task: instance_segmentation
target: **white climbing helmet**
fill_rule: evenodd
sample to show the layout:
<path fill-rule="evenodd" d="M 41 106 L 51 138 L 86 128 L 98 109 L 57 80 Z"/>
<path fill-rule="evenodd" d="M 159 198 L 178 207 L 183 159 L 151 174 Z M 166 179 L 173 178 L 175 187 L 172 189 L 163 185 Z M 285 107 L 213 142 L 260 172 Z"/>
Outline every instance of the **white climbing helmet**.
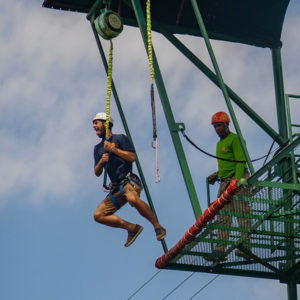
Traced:
<path fill-rule="evenodd" d="M 102 112 L 97 113 L 95 116 L 94 115 L 93 121 L 98 120 L 102 120 L 106 121 L 106 113 Z M 109 121 L 112 125 L 114 122 L 114 121 L 112 117 L 110 115 L 109 120 Z"/>

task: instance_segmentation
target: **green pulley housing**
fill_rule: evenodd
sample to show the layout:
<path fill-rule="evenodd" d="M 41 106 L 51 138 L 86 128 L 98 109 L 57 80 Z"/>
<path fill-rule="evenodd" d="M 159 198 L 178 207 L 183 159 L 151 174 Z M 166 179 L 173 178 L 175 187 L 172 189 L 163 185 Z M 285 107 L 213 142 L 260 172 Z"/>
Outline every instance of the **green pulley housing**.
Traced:
<path fill-rule="evenodd" d="M 116 13 L 111 10 L 105 9 L 103 9 L 98 17 L 94 20 L 95 27 L 97 31 L 100 36 L 107 40 L 111 39 L 117 36 L 122 32 L 123 28 L 123 23 L 121 17 Z"/>

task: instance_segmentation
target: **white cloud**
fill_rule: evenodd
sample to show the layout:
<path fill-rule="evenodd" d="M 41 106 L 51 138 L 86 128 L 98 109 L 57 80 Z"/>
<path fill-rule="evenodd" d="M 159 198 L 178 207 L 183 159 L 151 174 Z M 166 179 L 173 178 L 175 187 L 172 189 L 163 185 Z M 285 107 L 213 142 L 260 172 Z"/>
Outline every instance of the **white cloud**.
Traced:
<path fill-rule="evenodd" d="M 79 175 L 78 169 L 85 174 L 92 173 L 92 147 L 97 141 L 89 123 L 92 115 L 97 111 L 105 110 L 106 92 L 106 77 L 91 29 L 84 15 L 47 9 L 37 6 L 35 2 L 19 2 L 17 3 L 1 3 L 0 40 L 2 47 L 0 54 L 1 71 L 0 80 L 1 153 L 4 168 L 0 170 L 1 182 L 0 194 L 8 196 L 26 187 L 31 191 L 32 197 L 43 199 L 42 195 L 49 194 L 60 197 L 79 190 L 90 180 Z M 155 48 L 176 122 L 185 122 L 188 134 L 200 147 L 214 153 L 216 138 L 210 124 L 210 116 L 217 110 L 227 110 L 222 93 L 173 47 L 162 37 L 154 32 L 153 37 Z M 150 81 L 148 63 L 139 30 L 135 28 L 125 27 L 124 31 L 114 42 L 114 55 L 113 76 L 129 126 L 147 176 L 152 176 L 154 168 L 154 154 L 149 145 L 152 139 L 150 99 L 149 94 Z M 276 129 L 277 127 L 270 50 L 214 41 L 213 45 L 225 82 L 236 91 L 257 112 Z M 284 28 L 284 39 L 283 57 L 286 85 L 291 92 L 298 92 L 299 66 L 294 63 L 298 54 L 296 40 L 299 21 L 296 17 L 291 17 Z M 170 168 L 179 168 L 167 127 L 159 97 L 156 90 L 157 122 L 160 148 L 159 153 L 161 174 L 168 177 L 167 181 L 176 179 L 175 172 L 168 175 Z M 266 153 L 272 141 L 239 109 L 235 109 L 252 158 Z M 203 180 L 216 166 L 216 162 L 199 153 L 184 141 L 183 143 L 192 173 Z M 212 68 L 208 54 L 201 39 L 187 36 L 178 36 L 184 43 Z M 111 110 L 116 120 L 115 131 L 123 131 L 114 102 Z M 103 48 L 108 52 L 109 42 L 103 41 Z M 257 149 L 257 139 L 266 141 Z M 15 11 L 12 19 L 9 11 Z M 293 112 L 295 118 L 300 114 Z"/>

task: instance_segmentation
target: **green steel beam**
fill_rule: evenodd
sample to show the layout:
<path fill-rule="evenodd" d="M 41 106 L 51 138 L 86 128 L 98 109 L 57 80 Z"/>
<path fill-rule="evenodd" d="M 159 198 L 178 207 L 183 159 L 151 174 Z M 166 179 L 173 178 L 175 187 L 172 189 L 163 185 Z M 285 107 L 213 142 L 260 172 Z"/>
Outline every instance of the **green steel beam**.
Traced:
<path fill-rule="evenodd" d="M 116 104 L 127 136 L 133 145 L 134 145 L 124 113 L 119 98 L 119 97 L 114 83 L 112 79 L 112 90 Z M 152 200 L 142 169 L 137 153 L 136 154 L 136 164 L 141 180 L 143 184 L 145 193 L 150 207 L 155 215 L 157 218 L 157 216 Z M 97 32 L 94 25 L 93 20 L 94 16 L 90 21 L 92 29 L 94 34 L 101 58 L 102 58 L 103 63 L 106 73 L 108 73 L 108 65 L 102 45 Z M 162 240 L 162 245 L 165 252 L 169 251 L 168 250 L 165 240 Z"/>
<path fill-rule="evenodd" d="M 300 222 L 300 221 L 298 218 L 297 220 L 289 218 L 276 217 L 270 216 L 270 220 L 274 222 L 276 221 L 277 222 L 281 222 L 295 224 L 299 224 Z"/>
<path fill-rule="evenodd" d="M 197 195 L 187 161 L 185 155 L 181 142 L 180 137 L 178 132 L 182 130 L 184 125 L 182 124 L 176 123 L 173 114 L 168 97 L 155 53 L 153 48 L 153 63 L 155 74 L 155 80 L 158 91 L 164 111 L 167 122 L 178 159 L 187 189 L 196 220 L 202 214 Z M 139 0 L 132 0 L 131 3 L 139 26 L 146 50 L 147 52 L 147 30 L 146 23 L 142 8 Z M 129 3 L 126 0 L 125 3 Z"/>
<path fill-rule="evenodd" d="M 242 246 L 241 245 L 242 242 L 247 238 L 248 234 L 246 235 L 242 235 L 240 239 L 238 241 L 234 242 L 234 245 L 230 247 L 229 248 L 229 249 L 224 252 L 225 257 L 226 256 L 230 254 L 233 250 L 237 248 L 241 248 L 243 252 L 244 252 L 250 256 L 255 262 L 262 265 L 276 273 L 278 273 L 281 271 L 272 265 L 265 261 L 259 257 L 255 255 L 250 251 Z"/>
<path fill-rule="evenodd" d="M 278 46 L 278 48 L 272 49 L 272 57 L 274 80 L 276 100 L 277 114 L 279 133 L 284 141 L 288 141 L 289 136 L 288 133 L 288 124 L 286 103 L 285 99 L 283 77 L 281 55 L 281 50 Z M 289 165 L 290 165 L 289 161 L 286 159 L 278 162 L 278 168 L 281 172 L 283 182 L 288 182 L 293 176 L 292 170 Z M 294 300 L 295 293 L 290 291 L 296 290 L 296 284 L 291 281 L 288 284 L 288 296 L 289 300 Z M 294 239 L 291 238 L 286 241 L 286 245 L 291 249 L 286 252 L 287 257 L 293 256 L 294 252 L 292 249 L 294 244 Z M 293 223 L 285 223 L 285 231 L 289 233 L 293 231 Z M 288 211 L 292 209 L 292 200 L 288 200 L 284 205 L 284 209 Z M 295 260 L 291 259 L 286 261 L 286 266 L 290 267 L 295 264 Z M 284 190 L 284 193 L 287 193 L 287 190 Z M 293 153 L 292 149 L 289 154 Z M 293 219 L 293 215 L 289 218 Z M 293 158 L 290 156 L 291 160 Z"/>
<path fill-rule="evenodd" d="M 293 137 L 292 136 L 292 128 L 291 123 L 292 125 L 291 117 L 290 104 L 289 97 L 286 93 L 285 97 L 285 101 L 287 114 L 287 122 L 289 126 L 288 127 L 288 133 L 290 141 L 291 141 Z"/>
<path fill-rule="evenodd" d="M 250 185 L 255 184 L 255 183 L 258 179 L 261 176 L 265 173 L 272 167 L 276 164 L 278 163 L 287 156 L 288 156 L 291 151 L 297 147 L 300 143 L 300 137 L 297 137 L 294 141 L 286 146 L 272 159 L 265 165 L 260 169 L 255 172 L 257 173 L 254 174 L 247 180 Z"/>
<path fill-rule="evenodd" d="M 244 270 L 228 269 L 223 268 L 219 265 L 215 267 L 207 266 L 199 266 L 184 264 L 169 263 L 164 269 L 171 270 L 185 271 L 196 272 L 200 272 L 212 274 L 228 275 L 235 276 L 240 276 L 257 278 L 268 279 L 275 279 L 279 280 L 283 283 L 286 283 L 285 273 L 282 272 L 278 273 L 271 272 L 253 271 Z M 300 277 L 296 277 L 294 284 L 290 287 L 295 287 L 295 284 L 300 284 Z M 297 293 L 295 298 L 287 299 L 289 300 L 297 300 Z"/>
<path fill-rule="evenodd" d="M 293 139 L 293 133 L 292 126 L 296 126 L 293 124 L 292 125 L 290 106 L 289 95 L 285 95 L 286 108 L 287 112 L 288 131 L 290 143 Z M 294 151 L 291 152 L 291 157 L 292 171 L 293 183 L 296 184 L 297 182 L 297 178 L 295 162 L 295 158 Z"/>
<path fill-rule="evenodd" d="M 230 267 L 244 266 L 247 265 L 247 266 L 256 264 L 258 262 L 251 260 L 253 261 L 235 261 L 223 263 L 223 266 Z M 183 253 L 185 255 L 191 256 L 195 256 L 200 257 L 200 256 L 204 257 L 211 256 L 211 253 L 204 252 L 188 251 L 184 251 L 180 252 Z M 261 259 L 265 262 L 272 262 L 272 263 L 276 262 L 280 262 L 286 260 L 286 256 L 280 256 L 276 257 L 268 258 Z M 295 266 L 299 268 L 299 264 Z M 285 276 L 288 276 L 286 272 Z M 299 258 L 300 258 L 300 256 L 296 256 Z M 216 254 L 215 257 L 218 257 Z M 290 272 L 290 271 L 291 270 L 287 271 Z"/>
<path fill-rule="evenodd" d="M 153 20 L 153 27 L 158 31 L 164 35 L 166 39 L 167 39 L 187 58 L 211 80 L 215 84 L 220 87 L 217 77 L 199 58 L 195 55 L 179 40 L 173 35 L 166 30 L 161 26 L 157 26 Z M 280 145 L 282 145 L 283 141 L 277 132 L 268 124 L 250 107 L 246 103 L 227 85 L 225 85 L 229 96 L 235 104 L 236 104 L 259 126 L 273 139 Z"/>
<path fill-rule="evenodd" d="M 299 190 L 300 192 L 300 185 L 296 183 L 295 184 L 283 183 L 278 182 L 262 181 L 257 181 L 256 183 L 255 181 L 255 186 L 268 187 L 273 187 L 280 188 L 288 190 Z"/>
<path fill-rule="evenodd" d="M 224 240 L 220 240 L 208 238 L 202 238 L 201 240 L 197 239 L 198 244 L 199 243 L 203 242 L 205 243 L 209 243 L 213 242 L 213 243 L 222 245 L 231 246 L 230 250 L 226 251 L 223 255 L 229 255 L 233 249 L 242 247 L 241 246 L 236 244 L 239 242 Z M 276 250 L 285 250 L 290 249 L 289 247 L 280 245 L 276 245 L 276 246 L 269 244 L 264 244 L 252 242 L 250 243 L 245 243 L 245 246 L 258 249 L 269 249 L 273 252 Z M 190 247 L 189 249 L 185 249 L 185 250 L 180 252 L 180 256 L 176 257 L 176 262 L 186 251 L 190 251 Z M 292 248 L 295 250 L 300 250 L 299 246 L 298 248 Z M 266 239 L 265 238 L 264 242 L 270 240 Z M 254 260 L 258 263 L 260 261 Z M 296 255 L 292 256 L 296 258 Z M 287 260 L 287 256 L 285 256 L 286 258 Z M 289 238 L 291 237 L 286 237 Z"/>
<path fill-rule="evenodd" d="M 235 114 L 225 85 L 222 76 L 216 59 L 205 27 L 198 5 L 196 0 L 191 0 L 192 7 L 193 7 L 198 24 L 203 37 L 207 48 L 217 76 L 219 85 L 222 91 L 230 114 L 235 128 L 239 138 L 251 175 L 255 172 L 248 152 L 246 145 L 244 140 L 238 123 Z"/>
<path fill-rule="evenodd" d="M 285 237 L 289 238 L 292 237 L 299 238 L 300 240 L 300 235 L 296 234 L 299 232 L 295 230 L 293 234 L 288 234 L 283 232 L 275 231 L 260 230 L 256 230 L 254 233 L 255 235 L 268 236 L 273 236 L 278 238 Z M 236 232 L 250 232 L 250 227 L 249 229 L 240 227 L 227 226 L 221 225 L 217 225 L 217 223 L 215 223 L 213 224 L 205 226 L 210 229 L 218 229 Z M 263 240 L 268 241 L 268 239 L 266 238 L 258 237 L 253 238 L 256 240 Z M 238 236 L 234 236 L 232 237 L 236 237 Z"/>
<path fill-rule="evenodd" d="M 267 197 L 261 197 L 257 198 L 253 196 L 252 197 L 248 196 L 237 196 L 235 195 L 233 199 L 242 201 L 246 201 L 255 204 L 255 203 L 264 204 L 276 204 L 281 203 L 282 200 L 280 199 L 274 200 L 270 199 Z M 273 184 L 269 182 L 257 182 L 259 183 L 263 183 L 263 186 L 270 187 L 268 184 Z M 256 189 L 252 191 L 252 195 L 254 195 L 260 191 L 260 189 Z M 255 185 L 253 186 L 256 186 L 256 182 Z"/>
<path fill-rule="evenodd" d="M 206 184 L 207 196 L 207 207 L 209 207 L 211 203 L 210 194 L 210 184 L 207 176 L 206 180 Z"/>
<path fill-rule="evenodd" d="M 213 274 L 231 275 L 232 276 L 236 275 L 237 276 L 241 276 L 257 278 L 272 279 L 279 279 L 282 275 L 277 273 L 271 272 L 251 271 L 245 270 L 225 269 L 220 266 L 215 267 L 207 266 L 199 266 L 184 264 L 168 263 L 168 265 L 163 269 L 176 270 L 186 271 L 197 272 L 201 272 Z"/>
<path fill-rule="evenodd" d="M 300 261 L 298 261 L 295 265 L 286 272 L 286 276 L 290 277 L 296 275 L 300 273 Z"/>
<path fill-rule="evenodd" d="M 288 135 L 287 118 L 285 100 L 284 90 L 283 75 L 282 68 L 281 53 L 281 49 L 279 48 L 274 48 L 276 49 L 272 49 L 272 57 L 273 69 L 274 81 L 276 101 L 277 111 L 277 116 L 279 132 L 280 136 L 282 137 L 284 141 L 288 141 Z"/>
<path fill-rule="evenodd" d="M 297 283 L 294 277 L 293 277 L 288 281 L 287 285 L 289 286 L 287 288 L 288 300 L 298 300 L 297 293 Z"/>
<path fill-rule="evenodd" d="M 285 94 L 289 97 L 292 98 L 299 98 L 300 100 L 300 95 L 289 94 Z"/>
<path fill-rule="evenodd" d="M 277 114 L 279 133 L 284 141 L 288 141 L 289 136 L 288 133 L 288 128 L 287 111 L 285 99 L 284 88 L 283 76 L 281 56 L 281 50 L 278 46 L 278 48 L 272 49 L 272 57 L 274 80 L 276 100 Z M 288 182 L 293 176 L 289 161 L 286 159 L 277 163 L 282 173 L 282 178 L 283 182 Z M 297 296 L 297 291 L 296 284 L 292 278 L 288 283 L 288 300 L 296 300 Z M 291 257 L 294 255 L 294 251 L 292 249 L 294 245 L 294 239 L 291 238 L 286 241 L 286 245 L 291 249 L 286 251 L 287 257 Z M 285 231 L 289 233 L 293 231 L 293 223 L 285 223 Z M 292 199 L 291 199 L 285 203 L 284 208 L 286 210 L 291 210 L 292 206 Z M 289 259 L 286 263 L 286 267 L 292 267 L 295 263 L 295 259 Z M 284 190 L 284 195 L 288 191 Z M 292 149 L 289 154 L 293 153 Z M 293 215 L 289 218 L 293 219 Z"/>
<path fill-rule="evenodd" d="M 287 211 L 285 210 L 284 212 L 276 213 L 273 214 L 274 217 L 288 216 L 293 215 L 300 215 L 300 209 L 292 209 L 294 210 Z"/>

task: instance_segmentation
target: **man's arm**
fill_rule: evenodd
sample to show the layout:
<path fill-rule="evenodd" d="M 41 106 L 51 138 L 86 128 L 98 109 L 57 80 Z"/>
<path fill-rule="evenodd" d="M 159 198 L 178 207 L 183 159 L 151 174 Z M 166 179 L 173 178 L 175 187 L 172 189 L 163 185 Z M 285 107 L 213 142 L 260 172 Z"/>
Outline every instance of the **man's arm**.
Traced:
<path fill-rule="evenodd" d="M 98 177 L 102 174 L 104 167 L 105 163 L 107 163 L 109 159 L 109 155 L 110 154 L 106 153 L 104 154 L 103 154 L 101 158 L 95 166 L 94 168 L 94 172 L 97 177 Z"/>
<path fill-rule="evenodd" d="M 218 179 L 218 172 L 215 172 L 213 173 L 207 177 L 208 181 L 208 183 L 213 185 Z"/>
<path fill-rule="evenodd" d="M 134 152 L 124 150 L 117 148 L 114 144 L 107 141 L 105 141 L 104 144 L 104 148 L 107 152 L 112 153 L 115 155 L 116 155 L 129 162 L 134 162 L 136 157 Z"/>

